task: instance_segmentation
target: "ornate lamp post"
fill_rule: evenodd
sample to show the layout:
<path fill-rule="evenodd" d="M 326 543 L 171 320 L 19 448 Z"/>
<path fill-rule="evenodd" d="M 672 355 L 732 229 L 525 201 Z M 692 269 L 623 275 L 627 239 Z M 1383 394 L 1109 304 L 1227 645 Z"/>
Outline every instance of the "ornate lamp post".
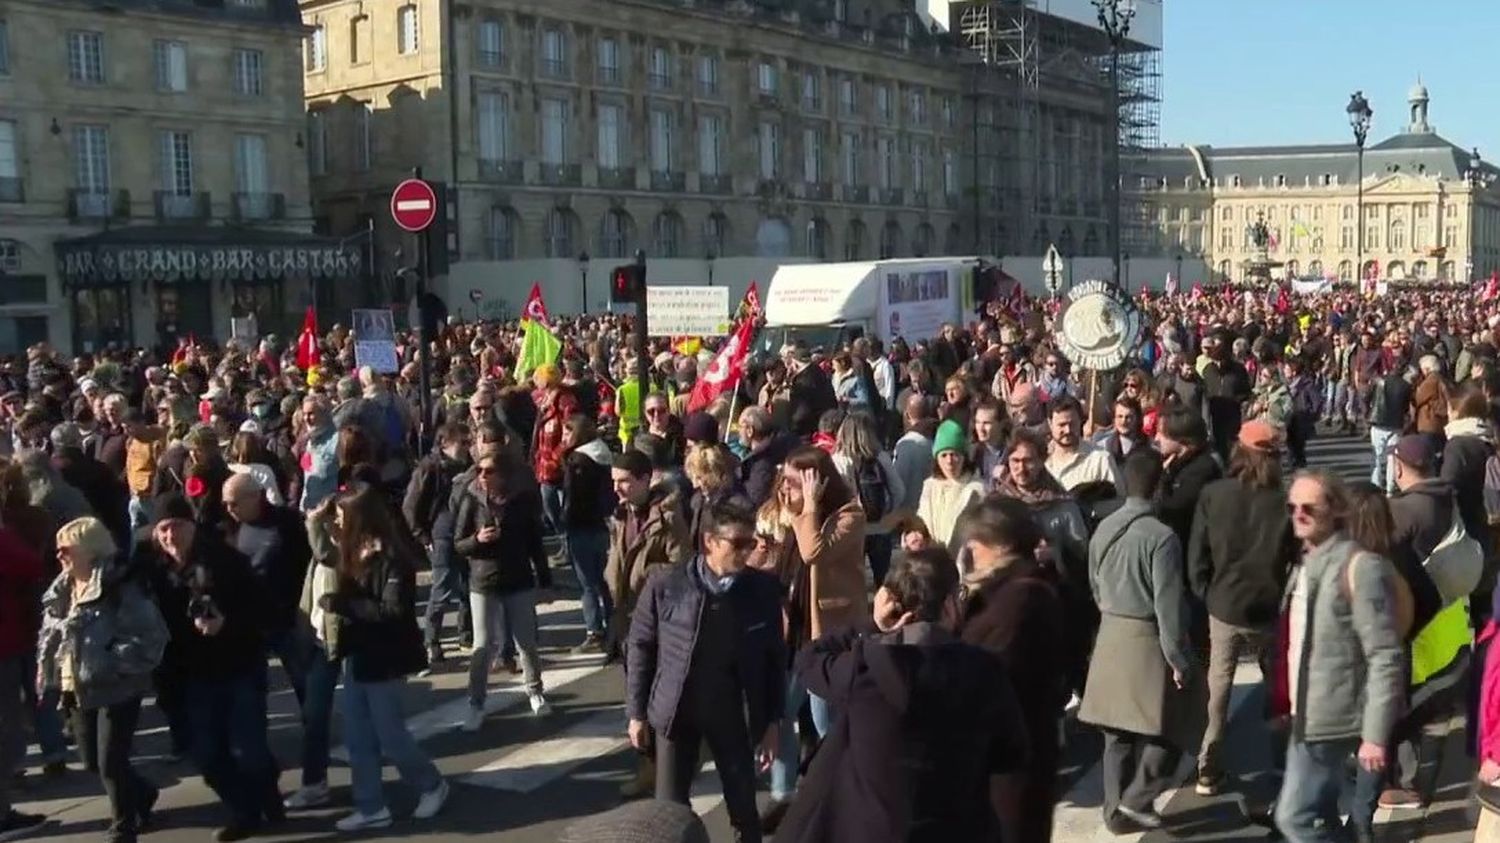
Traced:
<path fill-rule="evenodd" d="M 1362 281 L 1364 277 L 1364 263 L 1363 259 L 1365 222 L 1363 214 L 1363 153 L 1373 114 L 1369 104 L 1361 91 L 1356 91 L 1351 96 L 1346 112 L 1354 135 L 1357 151 L 1357 230 L 1356 234 L 1357 250 L 1356 276 Z"/>
<path fill-rule="evenodd" d="M 1109 39 L 1111 49 L 1109 70 L 1110 104 L 1110 141 L 1108 162 L 1109 166 L 1106 176 L 1107 225 L 1113 269 L 1113 282 L 1118 286 L 1120 282 L 1122 258 L 1120 220 L 1121 184 L 1120 149 L 1120 121 L 1119 59 L 1122 46 L 1127 38 L 1132 20 L 1136 13 L 1135 0 L 1091 0 L 1097 11 L 1099 24 Z"/>
<path fill-rule="evenodd" d="M 1485 170 L 1481 156 L 1477 147 L 1472 150 L 1468 169 L 1465 174 L 1465 179 L 1470 187 L 1468 244 L 1465 263 L 1466 270 L 1465 283 L 1470 283 L 1474 280 L 1475 246 L 1479 239 L 1476 235 L 1476 224 L 1479 217 L 1479 206 L 1480 193 L 1490 187 L 1496 181 L 1496 175 Z"/>
<path fill-rule="evenodd" d="M 581 287 L 580 314 L 584 314 L 588 312 L 587 294 L 587 274 L 590 261 L 590 257 L 586 250 L 578 255 L 578 264 L 580 272 L 581 282 Z"/>
<path fill-rule="evenodd" d="M 713 285 L 713 275 L 714 263 L 716 259 L 716 255 L 714 251 L 710 249 L 705 255 L 705 259 L 707 270 L 707 279 L 709 287 Z"/>

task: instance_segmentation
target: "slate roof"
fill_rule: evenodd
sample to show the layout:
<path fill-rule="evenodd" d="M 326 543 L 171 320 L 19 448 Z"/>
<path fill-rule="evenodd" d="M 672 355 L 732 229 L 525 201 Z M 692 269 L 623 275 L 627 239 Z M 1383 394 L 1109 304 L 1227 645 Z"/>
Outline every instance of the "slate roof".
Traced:
<path fill-rule="evenodd" d="M 263 23 L 280 26 L 291 25 L 301 26 L 301 15 L 297 0 L 264 0 L 264 8 L 235 6 L 231 0 L 106 0 L 109 6 L 127 13 L 134 10 L 220 19 L 226 18 L 249 23 Z M 88 3 L 93 7 L 101 3 Z"/>

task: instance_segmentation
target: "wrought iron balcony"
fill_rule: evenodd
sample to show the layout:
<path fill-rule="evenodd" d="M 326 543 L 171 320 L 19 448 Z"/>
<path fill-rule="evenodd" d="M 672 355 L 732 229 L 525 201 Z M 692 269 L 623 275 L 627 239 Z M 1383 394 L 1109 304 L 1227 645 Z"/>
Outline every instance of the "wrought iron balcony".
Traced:
<path fill-rule="evenodd" d="M 128 218 L 130 214 L 130 195 L 126 190 L 106 191 L 83 189 L 71 189 L 68 194 L 68 204 L 69 218 L 74 221 L 93 221 Z"/>
<path fill-rule="evenodd" d="M 651 190 L 661 192 L 683 192 L 686 183 L 685 174 L 681 172 L 661 171 L 651 171 Z"/>
<path fill-rule="evenodd" d="M 235 192 L 232 197 L 232 216 L 235 221 L 248 222 L 284 219 L 286 214 L 284 194 L 265 192 Z"/>
<path fill-rule="evenodd" d="M 732 193 L 732 177 L 726 174 L 710 175 L 704 174 L 699 177 L 699 187 L 700 193 L 708 194 L 725 195 Z"/>
<path fill-rule="evenodd" d="M 209 194 L 205 192 L 178 193 L 171 191 L 154 191 L 155 212 L 158 219 L 163 221 L 178 220 L 198 221 L 208 219 L 211 215 Z"/>
<path fill-rule="evenodd" d="M 880 191 L 880 203 L 886 205 L 902 205 L 904 201 L 904 191 L 900 188 L 882 188 Z"/>
<path fill-rule="evenodd" d="M 518 160 L 490 159 L 481 158 L 478 162 L 479 176 L 481 180 L 497 182 L 508 184 L 519 184 L 523 179 L 523 163 Z"/>
<path fill-rule="evenodd" d="M 869 187 L 865 185 L 845 185 L 843 189 L 844 201 L 860 204 L 867 204 L 870 198 Z"/>
<path fill-rule="evenodd" d="M 819 183 L 807 183 L 805 186 L 805 197 L 810 200 L 819 201 L 830 201 L 832 198 L 832 186 L 824 181 Z"/>
<path fill-rule="evenodd" d="M 672 74 L 652 72 L 648 76 L 648 82 L 649 88 L 653 91 L 662 92 L 671 91 L 674 86 L 674 80 Z"/>
<path fill-rule="evenodd" d="M 598 172 L 598 186 L 602 188 L 619 189 L 634 189 L 636 185 L 636 170 L 632 167 L 599 167 Z"/>
<path fill-rule="evenodd" d="M 621 68 L 617 66 L 599 66 L 596 70 L 596 79 L 599 85 L 614 86 L 619 86 L 623 84 L 623 74 Z"/>
<path fill-rule="evenodd" d="M 559 59 L 542 59 L 540 62 L 540 74 L 545 78 L 559 80 L 566 80 L 570 78 L 569 66 L 565 60 Z"/>
<path fill-rule="evenodd" d="M 579 186 L 581 182 L 581 167 L 577 164 L 550 164 L 542 163 L 540 167 L 539 178 L 542 184 L 552 186 Z"/>
<path fill-rule="evenodd" d="M 928 192 L 924 190 L 913 191 L 911 202 L 912 206 L 923 207 L 928 207 L 930 201 Z"/>

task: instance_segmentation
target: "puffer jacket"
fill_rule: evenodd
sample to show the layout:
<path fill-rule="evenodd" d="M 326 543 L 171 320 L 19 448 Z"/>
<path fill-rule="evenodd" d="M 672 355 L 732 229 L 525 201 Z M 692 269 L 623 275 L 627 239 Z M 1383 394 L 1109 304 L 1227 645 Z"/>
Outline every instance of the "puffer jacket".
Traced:
<path fill-rule="evenodd" d="M 39 675 L 44 690 L 61 690 L 61 662 L 65 653 L 71 661 L 74 693 L 81 709 L 103 708 L 140 697 L 152 690 L 153 672 L 163 658 L 169 635 L 165 620 L 141 583 L 133 577 L 128 566 L 113 559 L 103 559 L 96 562 L 89 584 L 75 606 L 72 600 L 72 576 L 60 573 L 44 594 L 42 621 L 38 642 Z"/>
<path fill-rule="evenodd" d="M 1366 742 L 1384 745 L 1403 710 L 1406 693 L 1404 651 L 1389 599 L 1389 582 L 1397 575 L 1390 562 L 1373 554 L 1363 553 L 1350 578 L 1345 570 L 1358 548 L 1346 535 L 1336 535 L 1306 553 L 1303 561 L 1306 571 L 1306 601 L 1293 725 L 1294 734 L 1304 742 L 1359 738 Z M 1352 580 L 1352 589 L 1341 581 Z"/>
<path fill-rule="evenodd" d="M 472 593 L 493 594 L 513 593 L 539 587 L 545 589 L 553 587 L 541 533 L 542 516 L 540 498 L 531 490 L 519 490 L 497 508 L 476 481 L 469 485 L 459 503 L 455 520 L 455 551 L 470 562 L 469 586 Z M 499 537 L 489 542 L 478 540 L 478 531 L 485 526 L 499 527 Z"/>

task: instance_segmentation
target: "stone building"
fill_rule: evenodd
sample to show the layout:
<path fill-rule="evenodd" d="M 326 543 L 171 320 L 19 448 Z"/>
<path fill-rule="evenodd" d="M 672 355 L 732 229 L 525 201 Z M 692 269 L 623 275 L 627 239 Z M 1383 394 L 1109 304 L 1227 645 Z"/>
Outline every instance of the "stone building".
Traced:
<path fill-rule="evenodd" d="M 312 236 L 304 154 L 298 148 L 304 121 L 300 48 L 303 32 L 294 0 L 228 0 L 215 4 L 177 0 L 114 0 L 107 15 L 83 0 L 11 0 L 0 6 L 0 354 L 46 339 L 63 350 L 89 351 L 111 343 L 146 346 L 172 342 L 177 334 L 228 337 L 231 317 L 255 314 L 264 332 L 295 326 L 315 280 L 357 273 L 360 253 Z"/>
<path fill-rule="evenodd" d="M 602 304 L 609 268 L 643 248 L 653 260 L 652 277 L 743 284 L 783 260 L 832 260 L 939 254 L 969 249 L 961 224 L 964 125 L 956 48 L 950 38 L 933 36 L 905 0 L 833 0 L 774 4 L 756 0 L 490 0 L 375 3 L 368 0 L 300 0 L 304 23 L 311 29 L 304 50 L 313 192 L 326 231 L 343 234 L 374 224 L 384 271 L 410 260 L 412 240 L 393 229 L 387 208 L 390 189 L 417 166 L 429 180 L 448 183 L 447 218 L 450 308 L 467 288 L 517 304 L 533 280 L 542 282 L 551 306 L 563 312 Z"/>
<path fill-rule="evenodd" d="M 1500 268 L 1500 191 L 1493 186 L 1500 169 L 1438 134 L 1429 119 L 1430 99 L 1426 87 L 1419 84 L 1409 90 L 1405 126 L 1400 132 L 1366 146 L 1363 164 L 1363 270 L 1358 232 L 1360 167 L 1354 144 L 1220 148 L 1194 145 L 1154 150 L 1135 169 L 1143 174 L 1132 188 L 1155 224 L 1149 250 L 1156 255 L 1201 257 L 1213 270 L 1214 280 L 1242 280 L 1253 250 L 1248 228 L 1263 217 L 1272 234 L 1271 260 L 1284 264 L 1277 276 L 1352 279 L 1374 275 L 1384 279 L 1453 281 L 1483 277 Z"/>

